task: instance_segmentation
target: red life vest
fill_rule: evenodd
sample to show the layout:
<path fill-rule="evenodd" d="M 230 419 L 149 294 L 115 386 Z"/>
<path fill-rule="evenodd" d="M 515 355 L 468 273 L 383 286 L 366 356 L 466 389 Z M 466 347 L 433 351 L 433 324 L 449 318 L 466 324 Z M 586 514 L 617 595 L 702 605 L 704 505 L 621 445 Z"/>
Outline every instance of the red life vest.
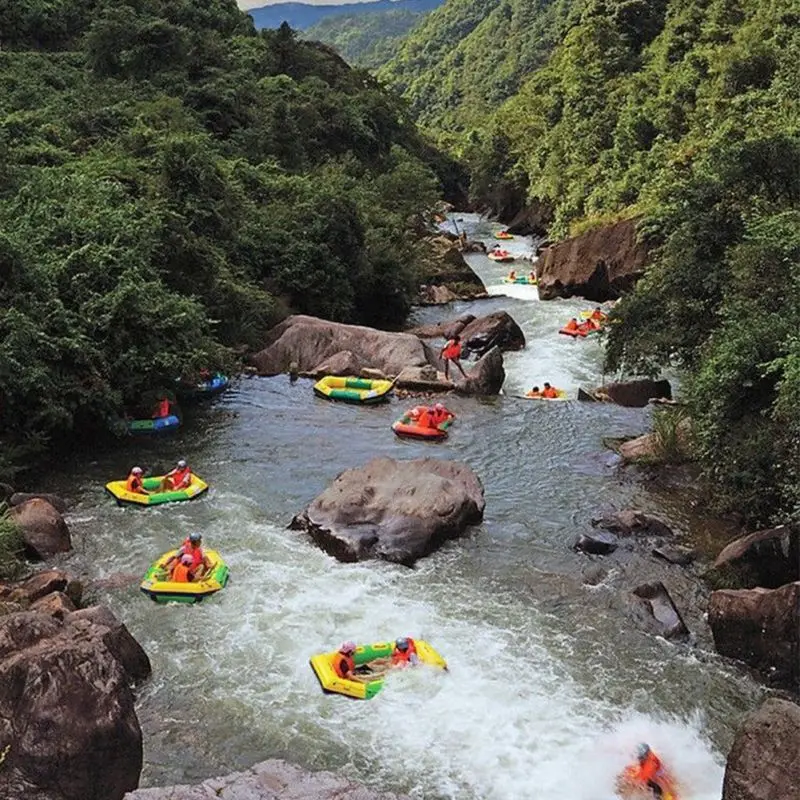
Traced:
<path fill-rule="evenodd" d="M 337 674 L 340 678 L 348 678 L 355 668 L 355 663 L 353 658 L 351 655 L 347 655 L 337 652 L 335 655 L 333 663 L 334 669 Z"/>
<path fill-rule="evenodd" d="M 193 562 L 190 568 L 195 569 L 203 563 L 204 559 L 204 553 L 201 546 L 193 547 L 188 537 L 183 543 L 178 556 L 187 554 L 192 556 Z"/>
<path fill-rule="evenodd" d="M 416 648 L 413 639 L 409 639 L 409 645 L 408 649 L 404 651 L 400 650 L 395 646 L 392 656 L 392 664 L 395 665 L 407 663 L 410 661 L 412 654 L 416 654 Z"/>
<path fill-rule="evenodd" d="M 170 404 L 169 400 L 165 398 L 159 401 L 156 408 L 155 412 L 153 414 L 153 418 L 163 418 L 169 416 L 170 412 Z"/>
<path fill-rule="evenodd" d="M 177 468 L 169 474 L 170 482 L 173 488 L 173 489 L 184 488 L 188 486 L 190 482 L 191 470 L 188 466 L 182 469 Z M 190 480 L 186 480 L 188 476 Z"/>
<path fill-rule="evenodd" d="M 445 359 L 451 359 L 449 360 L 460 358 L 461 354 L 461 343 L 450 340 L 445 347 L 442 354 Z"/>

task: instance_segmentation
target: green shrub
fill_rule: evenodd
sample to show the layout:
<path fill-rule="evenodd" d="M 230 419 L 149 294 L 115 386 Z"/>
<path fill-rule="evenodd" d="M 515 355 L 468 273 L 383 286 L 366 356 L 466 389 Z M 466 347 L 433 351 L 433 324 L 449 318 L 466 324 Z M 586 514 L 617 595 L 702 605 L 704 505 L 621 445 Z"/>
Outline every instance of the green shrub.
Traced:
<path fill-rule="evenodd" d="M 9 516 L 7 511 L 0 506 L 0 579 L 13 579 L 19 575 L 23 567 L 23 542 L 21 533 L 18 526 Z"/>

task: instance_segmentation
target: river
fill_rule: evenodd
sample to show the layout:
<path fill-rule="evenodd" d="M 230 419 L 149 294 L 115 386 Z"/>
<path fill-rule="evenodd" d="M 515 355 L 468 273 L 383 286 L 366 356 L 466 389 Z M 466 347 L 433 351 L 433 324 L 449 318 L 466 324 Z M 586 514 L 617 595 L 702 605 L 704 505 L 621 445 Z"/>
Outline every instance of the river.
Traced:
<path fill-rule="evenodd" d="M 188 411 L 185 427 L 172 438 L 127 443 L 121 448 L 64 464 L 49 486 L 75 501 L 70 520 L 77 551 L 66 563 L 92 581 L 121 573 L 142 574 L 151 560 L 195 529 L 229 561 L 232 577 L 227 590 L 197 606 L 157 606 L 133 588 L 94 590 L 93 598 L 109 605 L 143 645 L 153 662 L 153 678 L 140 693 L 138 711 L 145 734 L 144 785 L 188 782 L 241 769 L 268 757 L 283 757 L 310 768 L 330 768 L 369 785 L 429 800 L 611 800 L 614 776 L 641 740 L 649 741 L 676 773 L 684 788 L 683 800 L 719 800 L 725 754 L 741 717 L 759 702 L 763 690 L 745 674 L 714 655 L 702 618 L 702 594 L 690 572 L 652 559 L 645 550 L 624 549 L 605 561 L 575 554 L 569 545 L 599 511 L 630 506 L 659 511 L 659 499 L 619 469 L 601 438 L 637 434 L 646 429 L 649 411 L 575 402 L 549 403 L 522 400 L 515 396 L 546 380 L 569 391 L 601 382 L 601 343 L 557 336 L 556 329 L 586 304 L 578 300 L 539 303 L 535 288 L 500 283 L 507 267 L 472 254 L 470 262 L 493 298 L 414 312 L 418 323 L 504 307 L 519 322 L 529 342 L 524 351 L 506 354 L 505 395 L 485 400 L 452 398 L 458 419 L 446 444 L 398 441 L 388 427 L 408 401 L 364 409 L 315 399 L 309 380 L 242 378 L 214 404 Z M 382 563 L 339 564 L 286 525 L 339 473 L 374 456 L 460 458 L 475 468 L 486 488 L 484 523 L 411 569 Z M 344 638 L 373 642 L 403 634 L 428 639 L 450 663 L 449 674 L 414 669 L 394 676 L 377 699 L 361 702 L 322 694 L 307 661 L 314 652 L 333 649 Z M 143 510 L 117 507 L 102 488 L 107 480 L 125 475 L 133 462 L 159 472 L 184 455 L 212 490 L 196 502 Z M 644 580 L 665 580 L 698 638 L 695 646 L 669 643 L 641 632 L 627 610 L 626 591 Z M 464 214 L 460 224 L 473 236 L 490 240 L 496 226 Z M 608 574 L 598 586 L 584 585 L 583 572 L 600 564 Z M 531 242 L 517 239 L 507 249 L 530 253 Z M 691 523 L 677 512 L 671 519 L 681 531 Z"/>

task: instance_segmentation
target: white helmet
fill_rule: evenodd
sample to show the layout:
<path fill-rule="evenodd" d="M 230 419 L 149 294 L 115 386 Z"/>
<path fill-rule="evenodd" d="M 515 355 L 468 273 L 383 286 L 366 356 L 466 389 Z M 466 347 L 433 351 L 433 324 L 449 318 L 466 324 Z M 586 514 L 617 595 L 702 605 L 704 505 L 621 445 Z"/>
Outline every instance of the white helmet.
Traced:
<path fill-rule="evenodd" d="M 187 462 L 183 459 L 182 459 L 177 462 L 177 467 L 182 469 L 186 467 L 187 466 Z"/>
<path fill-rule="evenodd" d="M 142 474 L 143 471 L 141 467 L 135 466 L 134 466 L 131 471 L 134 474 Z"/>

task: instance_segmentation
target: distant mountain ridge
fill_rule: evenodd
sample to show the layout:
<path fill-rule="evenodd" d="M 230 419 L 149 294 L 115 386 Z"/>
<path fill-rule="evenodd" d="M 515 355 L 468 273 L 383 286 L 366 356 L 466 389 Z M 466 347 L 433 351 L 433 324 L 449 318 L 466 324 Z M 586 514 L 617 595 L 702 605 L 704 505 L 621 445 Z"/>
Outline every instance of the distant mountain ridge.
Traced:
<path fill-rule="evenodd" d="M 336 15 L 358 15 L 368 13 L 403 10 L 418 12 L 427 12 L 436 8 L 443 4 L 444 0 L 377 0 L 373 2 L 351 3 L 321 6 L 304 3 L 290 2 L 250 9 L 247 13 L 253 18 L 256 28 L 278 28 L 285 20 L 294 30 L 301 30 L 313 25 L 322 19 Z"/>

